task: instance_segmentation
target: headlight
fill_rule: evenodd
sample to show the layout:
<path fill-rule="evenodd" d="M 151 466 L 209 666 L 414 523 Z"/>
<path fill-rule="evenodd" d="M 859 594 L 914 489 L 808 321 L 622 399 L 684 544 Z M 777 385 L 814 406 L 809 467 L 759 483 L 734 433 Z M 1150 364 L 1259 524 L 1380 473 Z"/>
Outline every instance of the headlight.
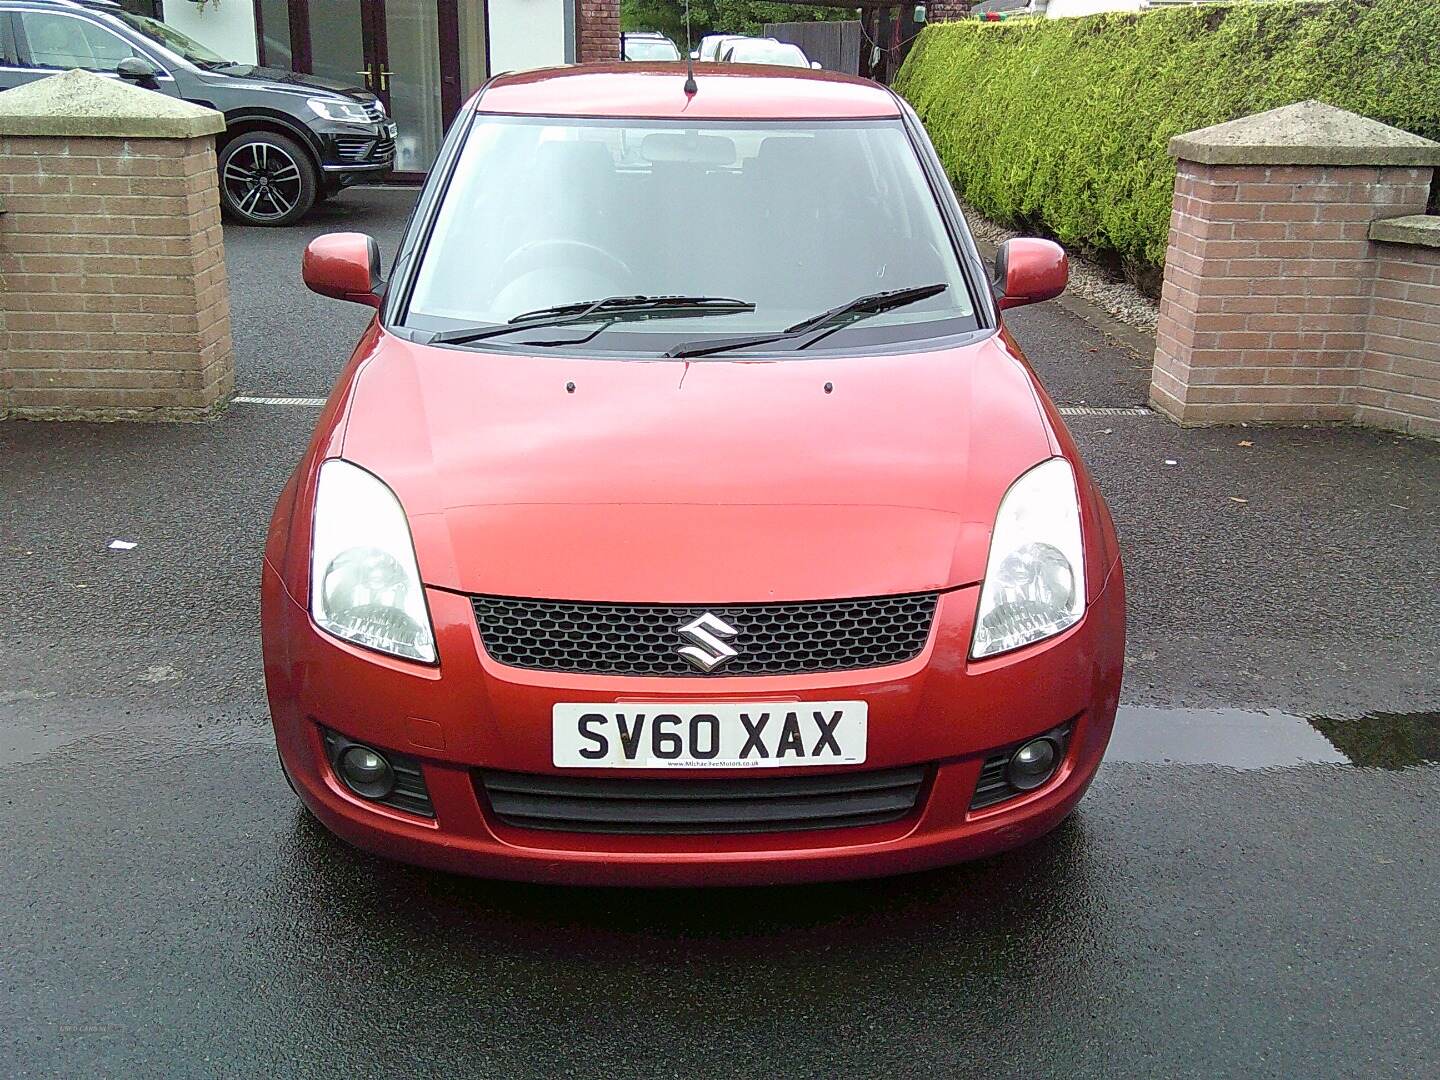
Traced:
<path fill-rule="evenodd" d="M 352 101 L 323 98 L 312 98 L 307 101 L 308 106 L 317 116 L 334 122 L 364 124 L 368 125 L 374 123 L 364 106 Z"/>
<path fill-rule="evenodd" d="M 1083 551 L 1074 471 L 1063 458 L 1052 458 L 1022 475 L 1005 494 L 998 511 L 977 616 L 971 654 L 976 659 L 1002 653 L 1056 634 L 1077 622 L 1083 614 L 1085 602 Z"/>
<path fill-rule="evenodd" d="M 333 459 L 322 463 L 317 487 L 311 569 L 311 613 L 316 623 L 335 636 L 380 651 L 433 664 L 436 658 L 435 644 L 406 516 L 394 494 L 375 476 L 344 461 Z"/>

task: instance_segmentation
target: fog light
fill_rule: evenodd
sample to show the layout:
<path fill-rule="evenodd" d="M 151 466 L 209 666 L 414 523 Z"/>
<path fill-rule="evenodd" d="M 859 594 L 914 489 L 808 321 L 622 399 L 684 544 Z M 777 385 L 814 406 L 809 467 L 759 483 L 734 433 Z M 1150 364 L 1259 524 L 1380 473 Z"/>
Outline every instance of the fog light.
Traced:
<path fill-rule="evenodd" d="M 348 787 L 357 794 L 369 799 L 380 799 L 389 795 L 394 788 L 395 779 L 393 769 L 384 756 L 366 746 L 352 745 L 344 750 L 339 759 L 338 772 Z"/>
<path fill-rule="evenodd" d="M 1006 776 L 1011 786 L 1020 791 L 1032 790 L 1041 786 L 1051 777 L 1060 759 L 1059 745 L 1051 737 L 1040 737 L 1025 743 L 1018 748 L 1011 757 L 1007 767 Z"/>

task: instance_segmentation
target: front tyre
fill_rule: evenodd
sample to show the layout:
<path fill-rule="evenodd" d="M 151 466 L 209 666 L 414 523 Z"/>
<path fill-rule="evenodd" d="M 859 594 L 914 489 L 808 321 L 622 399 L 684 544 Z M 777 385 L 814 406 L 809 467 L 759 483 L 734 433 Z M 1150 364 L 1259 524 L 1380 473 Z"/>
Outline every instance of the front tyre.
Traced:
<path fill-rule="evenodd" d="M 219 156 L 220 190 L 221 207 L 226 216 L 239 223 L 257 226 L 288 226 L 300 220 L 316 201 L 319 184 L 316 170 L 308 154 L 293 140 L 283 135 L 265 131 L 255 131 L 237 137 L 224 146 Z"/>

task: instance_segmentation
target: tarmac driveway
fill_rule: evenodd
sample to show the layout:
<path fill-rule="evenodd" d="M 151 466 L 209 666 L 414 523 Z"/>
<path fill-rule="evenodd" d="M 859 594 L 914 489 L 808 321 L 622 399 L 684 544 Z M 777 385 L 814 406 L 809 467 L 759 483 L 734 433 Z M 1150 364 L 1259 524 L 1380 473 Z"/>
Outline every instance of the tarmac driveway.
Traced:
<path fill-rule="evenodd" d="M 356 853 L 308 823 L 278 775 L 263 698 L 256 627 L 259 553 L 270 508 L 315 419 L 311 406 L 240 404 L 205 426 L 0 424 L 0 831 L 0 1060 L 13 1076 L 431 1075 L 778 1076 L 1086 1075 L 1413 1076 L 1430 1072 L 1440 1050 L 1439 756 L 1440 446 L 1354 429 L 1183 431 L 1152 415 L 1073 415 L 1071 425 L 1111 502 L 1126 551 L 1131 598 L 1130 663 L 1115 747 L 1076 817 L 1032 848 L 951 870 L 860 884 L 772 890 L 602 891 L 499 885 L 413 870 Z M 309 234 L 334 228 L 374 232 L 391 253 L 411 195 L 405 191 L 351 191 L 300 230 L 228 232 L 240 394 L 271 398 L 324 396 L 365 320 L 363 310 L 313 297 L 298 286 L 298 254 Z M 1144 363 L 1063 307 L 1020 311 L 1015 331 L 1060 405 L 1118 409 L 1143 403 Z"/>

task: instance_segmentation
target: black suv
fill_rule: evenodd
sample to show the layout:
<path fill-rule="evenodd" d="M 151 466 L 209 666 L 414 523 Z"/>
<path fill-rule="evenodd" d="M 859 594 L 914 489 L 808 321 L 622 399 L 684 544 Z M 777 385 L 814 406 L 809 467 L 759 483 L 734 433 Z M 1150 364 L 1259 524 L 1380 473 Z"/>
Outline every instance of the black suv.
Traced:
<path fill-rule="evenodd" d="M 0 0 L 0 91 L 61 71 L 78 67 L 222 111 L 228 125 L 217 141 L 222 210 L 232 219 L 254 225 L 289 225 L 300 219 L 312 205 L 360 179 L 382 175 L 393 168 L 396 130 L 378 99 L 370 91 L 283 70 L 231 63 L 160 21 L 128 13 L 111 0 Z"/>

